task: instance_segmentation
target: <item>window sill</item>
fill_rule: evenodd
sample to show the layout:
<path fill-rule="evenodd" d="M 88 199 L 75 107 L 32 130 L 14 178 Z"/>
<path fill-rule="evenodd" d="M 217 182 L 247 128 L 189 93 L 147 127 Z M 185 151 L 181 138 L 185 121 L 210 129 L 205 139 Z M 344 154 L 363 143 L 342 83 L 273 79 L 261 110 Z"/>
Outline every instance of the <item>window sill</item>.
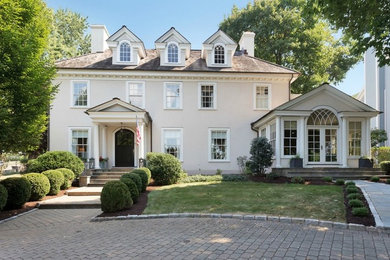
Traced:
<path fill-rule="evenodd" d="M 203 111 L 215 111 L 218 109 L 216 108 L 198 108 L 198 110 Z"/>
<path fill-rule="evenodd" d="M 164 108 L 164 110 L 177 111 L 184 110 L 181 108 Z"/>
<path fill-rule="evenodd" d="M 70 106 L 71 109 L 87 109 L 90 107 L 88 106 Z"/>
<path fill-rule="evenodd" d="M 228 160 L 208 160 L 209 163 L 229 163 L 232 161 Z"/>

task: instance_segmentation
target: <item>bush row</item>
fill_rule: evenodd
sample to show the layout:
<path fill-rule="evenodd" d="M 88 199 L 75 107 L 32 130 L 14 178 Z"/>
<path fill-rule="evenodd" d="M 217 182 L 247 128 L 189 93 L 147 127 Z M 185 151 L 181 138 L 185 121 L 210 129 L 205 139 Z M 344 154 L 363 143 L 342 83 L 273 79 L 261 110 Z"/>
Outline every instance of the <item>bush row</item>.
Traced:
<path fill-rule="evenodd" d="M 356 187 L 354 182 L 348 182 L 344 185 L 346 185 L 347 198 L 349 206 L 352 208 L 352 214 L 355 216 L 363 217 L 368 216 L 369 212 L 368 208 L 364 206 L 364 204 L 362 200 L 362 196 L 359 192 L 357 187 Z"/>

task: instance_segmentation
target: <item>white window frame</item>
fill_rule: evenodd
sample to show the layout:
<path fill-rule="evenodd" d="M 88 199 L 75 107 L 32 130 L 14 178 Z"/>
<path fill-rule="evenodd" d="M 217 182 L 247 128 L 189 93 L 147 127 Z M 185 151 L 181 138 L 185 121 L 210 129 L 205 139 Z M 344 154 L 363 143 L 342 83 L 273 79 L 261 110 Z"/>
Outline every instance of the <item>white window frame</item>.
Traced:
<path fill-rule="evenodd" d="M 131 103 L 130 98 L 130 84 L 141 84 L 143 89 L 143 91 L 142 106 L 139 108 L 145 109 L 145 104 L 146 98 L 145 100 L 146 93 L 145 82 L 143 81 L 127 81 L 126 84 L 126 101 L 129 103 Z"/>
<path fill-rule="evenodd" d="M 164 104 L 164 109 L 169 110 L 182 110 L 183 108 L 183 92 L 182 87 L 183 83 L 181 82 L 164 82 L 163 100 Z M 167 85 L 169 85 L 170 84 L 175 84 L 179 85 L 179 91 L 180 95 L 179 98 L 180 102 L 180 106 L 177 108 L 171 108 L 167 107 L 167 89 Z"/>
<path fill-rule="evenodd" d="M 264 137 L 268 139 L 267 136 L 267 127 L 262 128 L 259 132 L 259 137 Z M 264 130 L 264 135 L 262 135 L 262 133 Z"/>
<path fill-rule="evenodd" d="M 128 64 L 133 62 L 133 48 L 130 42 L 131 41 L 125 40 L 123 40 L 119 42 L 117 48 L 117 63 L 120 64 Z M 130 47 L 130 61 L 121 61 L 120 58 L 120 47 L 122 43 L 128 43 Z"/>
<path fill-rule="evenodd" d="M 362 138 L 363 140 L 363 135 L 364 123 L 362 119 L 351 119 L 347 121 L 347 133 L 346 133 L 348 141 L 348 158 L 351 158 L 356 159 L 361 157 L 363 153 L 363 143 Z M 360 122 L 361 126 L 360 131 L 361 136 L 360 143 L 360 154 L 358 155 L 350 155 L 349 144 L 350 139 L 349 137 L 350 129 L 349 125 L 351 122 L 356 123 L 356 122 Z"/>
<path fill-rule="evenodd" d="M 208 161 L 211 162 L 230 162 L 231 141 L 230 134 L 230 128 L 209 128 L 208 131 Z M 211 152 L 211 135 L 212 131 L 226 131 L 227 149 L 226 155 L 226 159 L 222 160 L 218 159 L 212 159 Z"/>
<path fill-rule="evenodd" d="M 175 131 L 179 131 L 180 133 L 180 144 L 181 142 L 180 152 L 179 157 L 180 155 L 179 161 L 183 162 L 184 160 L 184 154 L 183 150 L 184 146 L 183 141 L 183 128 L 161 128 L 161 152 L 164 153 L 165 153 L 165 146 L 164 148 L 165 137 L 164 132 L 167 131 L 171 131 L 169 130 Z"/>
<path fill-rule="evenodd" d="M 83 131 L 87 130 L 88 132 L 87 150 L 88 156 L 90 158 L 85 158 L 88 160 L 93 157 L 91 153 L 91 127 L 68 127 L 68 151 L 70 151 L 73 155 L 72 146 L 72 136 L 73 138 L 72 132 L 76 130 L 80 130 Z"/>
<path fill-rule="evenodd" d="M 78 80 L 77 79 L 75 80 L 71 80 L 70 85 L 70 107 L 73 108 L 86 108 L 90 107 L 90 98 L 91 94 L 90 87 L 90 82 L 91 81 L 82 79 Z M 83 82 L 87 83 L 87 105 L 85 106 L 79 106 L 75 105 L 74 94 L 74 84 L 79 82 Z"/>
<path fill-rule="evenodd" d="M 216 66 L 221 65 L 227 65 L 227 50 L 225 44 L 221 43 L 215 43 L 213 47 L 212 56 L 212 64 Z M 215 60 L 215 48 L 218 46 L 222 46 L 224 49 L 224 63 L 216 63 Z"/>
<path fill-rule="evenodd" d="M 181 58 L 179 44 L 176 42 L 168 42 L 166 46 L 165 57 L 166 63 L 171 64 L 177 64 L 181 63 Z M 170 62 L 168 58 L 168 46 L 171 44 L 175 44 L 178 49 L 178 61 L 176 62 Z"/>
<path fill-rule="evenodd" d="M 199 82 L 198 85 L 198 109 L 203 110 L 216 110 L 217 108 L 217 83 L 213 82 Z M 202 86 L 206 86 L 205 85 L 211 86 L 212 84 L 213 88 L 213 107 L 208 108 L 206 107 L 202 107 L 202 91 L 201 93 Z"/>
<path fill-rule="evenodd" d="M 269 138 L 268 140 L 272 147 L 273 151 L 273 157 L 276 157 L 276 140 L 278 138 L 277 133 L 276 125 L 276 121 L 272 121 L 274 122 L 269 123 Z M 272 131 L 272 126 L 275 125 L 275 132 Z M 274 142 L 275 143 L 274 147 L 272 146 L 272 142 Z M 272 134 L 275 133 L 275 137 L 272 137 Z"/>
<path fill-rule="evenodd" d="M 256 110 L 270 110 L 270 109 L 272 106 L 271 102 L 272 98 L 272 93 L 271 88 L 272 90 L 272 84 L 268 83 L 255 83 L 253 87 L 253 109 Z M 257 107 L 257 99 L 256 97 L 257 87 L 268 87 L 268 107 L 260 108 Z"/>
<path fill-rule="evenodd" d="M 283 152 L 282 150 L 282 154 L 283 158 L 292 158 L 298 155 L 299 155 L 298 148 L 299 129 L 298 125 L 299 123 L 297 118 L 290 118 L 286 119 L 282 119 L 282 126 L 281 130 L 282 132 L 281 145 Z M 295 147 L 296 149 L 296 154 L 294 155 L 286 155 L 284 152 L 284 148 L 285 148 L 284 144 L 285 134 L 285 121 L 289 121 L 290 122 L 295 121 L 296 123 L 296 132 L 297 130 L 296 143 Z M 291 141 L 291 136 L 290 139 Z M 290 146 L 291 148 L 291 145 Z"/>

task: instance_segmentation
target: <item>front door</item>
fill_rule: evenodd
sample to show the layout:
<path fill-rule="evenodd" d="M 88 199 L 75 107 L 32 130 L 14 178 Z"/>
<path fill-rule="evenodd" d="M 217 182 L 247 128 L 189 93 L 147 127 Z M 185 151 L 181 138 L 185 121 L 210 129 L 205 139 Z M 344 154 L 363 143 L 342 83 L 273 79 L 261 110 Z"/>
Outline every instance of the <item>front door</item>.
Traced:
<path fill-rule="evenodd" d="M 118 167 L 133 167 L 134 165 L 134 134 L 132 131 L 125 129 L 121 129 L 115 133 L 115 166 Z"/>
<path fill-rule="evenodd" d="M 310 129 L 309 127 L 308 132 L 308 147 L 307 145 L 308 153 L 308 164 L 337 164 L 337 129 L 333 128 L 316 128 Z"/>

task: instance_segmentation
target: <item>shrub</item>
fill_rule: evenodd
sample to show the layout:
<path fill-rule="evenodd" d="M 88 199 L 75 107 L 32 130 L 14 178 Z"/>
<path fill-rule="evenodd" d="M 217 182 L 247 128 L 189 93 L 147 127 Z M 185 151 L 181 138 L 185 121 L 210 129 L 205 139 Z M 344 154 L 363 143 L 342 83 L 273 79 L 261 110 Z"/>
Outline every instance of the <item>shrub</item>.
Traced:
<path fill-rule="evenodd" d="M 49 195 L 56 195 L 59 193 L 61 185 L 64 183 L 64 176 L 60 171 L 54 170 L 48 170 L 41 173 L 46 176 L 49 180 L 50 184 L 50 190 L 48 194 Z"/>
<path fill-rule="evenodd" d="M 390 147 L 380 147 L 378 148 L 374 148 L 373 147 L 372 152 L 375 157 L 376 150 L 377 152 L 377 158 L 379 163 L 383 162 L 384 161 L 390 161 Z"/>
<path fill-rule="evenodd" d="M 155 183 L 155 184 L 160 185 L 168 185 L 176 183 L 179 179 L 182 170 L 180 161 L 175 157 L 169 154 L 159 153 L 147 153 L 147 166 L 150 170 Z"/>
<path fill-rule="evenodd" d="M 380 178 L 377 176 L 372 176 L 370 179 L 371 182 L 379 182 Z"/>
<path fill-rule="evenodd" d="M 362 198 L 362 195 L 359 193 L 351 193 L 347 195 L 347 199 L 349 200 L 360 199 Z"/>
<path fill-rule="evenodd" d="M 275 173 L 271 173 L 273 172 L 270 173 L 265 175 L 265 178 L 268 180 L 274 180 L 280 177 L 279 176 L 279 175 Z"/>
<path fill-rule="evenodd" d="M 349 181 L 344 184 L 347 186 L 356 186 L 355 182 L 351 181 Z"/>
<path fill-rule="evenodd" d="M 272 164 L 272 160 L 273 152 L 271 144 L 268 142 L 267 138 L 263 137 L 257 137 L 252 140 L 250 151 L 251 157 L 249 158 L 248 165 L 252 172 L 254 173 L 258 173 L 263 174 L 265 170 L 265 168 L 270 167 Z"/>
<path fill-rule="evenodd" d="M 390 184 L 390 179 L 387 179 L 386 182 L 386 184 Z"/>
<path fill-rule="evenodd" d="M 84 164 L 81 159 L 77 157 L 77 156 L 70 152 L 64 151 L 50 151 L 37 157 L 34 161 L 30 161 L 28 164 L 28 172 L 42 172 L 47 170 L 51 170 L 61 168 L 66 168 L 72 170 L 76 178 L 80 176 L 84 169 Z"/>
<path fill-rule="evenodd" d="M 133 204 L 129 190 L 127 186 L 121 181 L 108 181 L 104 186 L 101 193 L 101 208 L 103 212 L 115 212 L 123 209 L 130 208 Z"/>
<path fill-rule="evenodd" d="M 217 169 L 216 172 L 215 176 L 216 175 L 222 175 L 222 170 L 221 169 Z"/>
<path fill-rule="evenodd" d="M 292 183 L 300 184 L 304 184 L 305 180 L 301 177 L 293 177 L 291 180 Z"/>
<path fill-rule="evenodd" d="M 380 166 L 381 170 L 387 172 L 385 173 L 390 173 L 390 161 L 382 161 L 380 164 Z"/>
<path fill-rule="evenodd" d="M 369 215 L 369 211 L 368 208 L 364 207 L 360 207 L 358 208 L 354 208 L 352 209 L 352 213 L 354 216 L 358 216 L 362 217 L 367 216 Z"/>
<path fill-rule="evenodd" d="M 126 178 L 128 178 L 132 180 L 136 185 L 139 192 L 140 194 L 142 190 L 142 182 L 141 177 L 137 174 L 130 172 L 132 173 L 126 173 L 121 176 L 120 180 L 122 180 Z"/>
<path fill-rule="evenodd" d="M 353 193 L 358 193 L 358 191 L 357 187 L 353 186 L 348 186 L 347 188 L 346 186 L 346 191 L 348 194 Z"/>
<path fill-rule="evenodd" d="M 137 187 L 137 186 L 133 180 L 129 178 L 124 178 L 120 180 L 127 186 L 131 196 L 133 203 L 137 203 L 138 199 L 140 193 Z"/>
<path fill-rule="evenodd" d="M 48 194 L 50 190 L 50 184 L 49 180 L 45 175 L 37 173 L 31 173 L 23 175 L 23 178 L 26 178 L 29 182 L 31 186 L 31 194 L 29 200 L 31 201 L 35 201 L 40 200 Z"/>
<path fill-rule="evenodd" d="M 181 183 L 185 183 L 202 182 L 207 182 L 222 181 L 223 179 L 223 177 L 219 175 L 203 175 L 197 174 L 199 175 L 192 175 L 187 177 L 180 180 Z"/>
<path fill-rule="evenodd" d="M 361 200 L 357 199 L 351 199 L 353 200 L 349 200 L 349 204 L 352 208 L 363 207 L 364 207 L 364 204 Z"/>
<path fill-rule="evenodd" d="M 321 179 L 326 182 L 332 182 L 332 178 L 328 176 L 324 177 Z"/>
<path fill-rule="evenodd" d="M 31 193 L 31 187 L 30 183 L 27 179 L 18 177 L 11 177 L 1 181 L 1 183 L 7 190 L 8 195 L 7 200 L 6 206 L 5 207 L 9 209 L 15 209 L 20 208 L 29 200 Z"/>
<path fill-rule="evenodd" d="M 148 177 L 148 181 L 147 185 L 149 185 L 151 180 L 151 172 L 148 168 L 144 167 L 142 167 L 138 169 L 144 170 Z"/>
<path fill-rule="evenodd" d="M 72 170 L 70 170 L 66 168 L 58 168 L 60 169 L 56 169 L 56 170 L 61 172 L 62 173 L 64 177 L 64 181 L 60 188 L 62 189 L 60 190 L 65 190 L 69 188 L 70 187 L 73 180 L 74 180 L 75 176 Z"/>
<path fill-rule="evenodd" d="M 344 185 L 345 181 L 342 179 L 337 179 L 335 183 L 337 184 L 335 185 Z"/>
<path fill-rule="evenodd" d="M 0 186 L 0 211 L 4 208 L 7 202 L 8 194 L 7 190 L 1 183 Z"/>
<path fill-rule="evenodd" d="M 139 189 L 139 192 L 143 192 L 145 191 L 147 186 L 148 186 L 148 181 L 149 179 L 147 174 L 145 170 L 140 168 L 141 169 L 135 169 L 130 172 L 136 174 L 141 178 L 141 182 L 142 186 L 140 191 Z"/>
<path fill-rule="evenodd" d="M 180 173 L 179 182 L 184 179 L 188 177 L 188 174 L 185 172 L 183 171 Z"/>

